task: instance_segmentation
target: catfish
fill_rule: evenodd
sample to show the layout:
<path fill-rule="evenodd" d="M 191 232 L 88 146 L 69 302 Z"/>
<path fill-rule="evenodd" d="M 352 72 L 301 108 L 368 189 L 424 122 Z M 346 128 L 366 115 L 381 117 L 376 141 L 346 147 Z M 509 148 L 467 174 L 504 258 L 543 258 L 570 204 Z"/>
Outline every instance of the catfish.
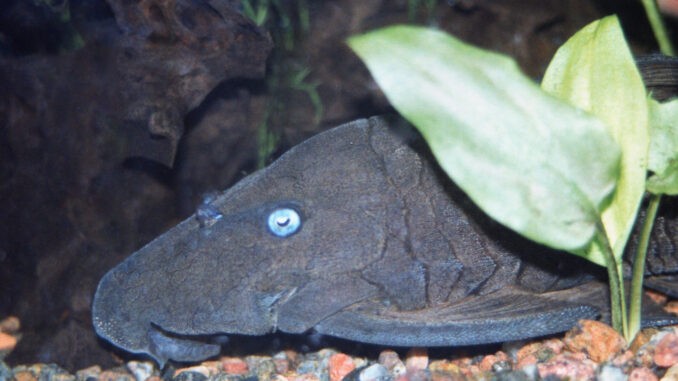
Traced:
<path fill-rule="evenodd" d="M 196 361 L 218 354 L 221 346 L 198 338 L 227 334 L 262 335 L 277 331 L 296 334 L 311 332 L 362 342 L 393 346 L 462 346 L 525 339 L 569 330 L 578 320 L 596 318 L 608 309 L 607 289 L 600 268 L 581 259 L 531 242 L 488 218 L 440 170 L 420 136 L 412 128 L 377 117 L 345 124 L 317 135 L 289 150 L 270 166 L 247 177 L 222 194 L 199 207 L 197 213 L 142 248 L 102 277 L 93 302 L 93 323 L 98 335 L 128 352 L 148 354 L 162 365 L 169 360 Z M 671 237 L 676 237 L 676 224 L 659 221 Z M 663 316 L 655 324 L 673 323 L 677 320 Z M 655 274 L 663 274 L 666 266 L 654 266 Z M 669 258 L 678 262 L 674 249 Z"/>

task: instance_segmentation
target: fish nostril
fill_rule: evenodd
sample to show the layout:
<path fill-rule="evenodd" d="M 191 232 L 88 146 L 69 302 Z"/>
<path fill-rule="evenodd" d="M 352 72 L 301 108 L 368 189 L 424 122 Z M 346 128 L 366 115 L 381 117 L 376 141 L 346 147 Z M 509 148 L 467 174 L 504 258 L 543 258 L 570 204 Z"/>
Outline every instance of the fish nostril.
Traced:
<path fill-rule="evenodd" d="M 209 193 L 203 197 L 203 202 L 198 207 L 196 211 L 196 217 L 201 227 L 209 227 L 213 225 L 219 220 L 223 218 L 223 214 L 215 207 L 211 203 L 216 199 L 216 195 L 212 193 Z"/>
<path fill-rule="evenodd" d="M 197 209 L 196 213 L 196 217 L 201 227 L 209 227 L 215 224 L 219 220 L 223 218 L 223 214 L 218 210 L 214 207 L 210 205 L 202 204 Z"/>

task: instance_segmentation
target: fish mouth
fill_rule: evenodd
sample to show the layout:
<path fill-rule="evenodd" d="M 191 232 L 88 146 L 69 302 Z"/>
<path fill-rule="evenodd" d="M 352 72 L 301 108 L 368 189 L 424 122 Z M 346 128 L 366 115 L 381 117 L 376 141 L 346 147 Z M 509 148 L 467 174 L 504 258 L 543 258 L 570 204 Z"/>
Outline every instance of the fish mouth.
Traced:
<path fill-rule="evenodd" d="M 218 355 L 221 350 L 221 345 L 216 342 L 214 335 L 186 335 L 169 331 L 154 323 L 150 323 L 150 326 L 147 332 L 147 336 L 149 343 L 149 353 L 159 364 L 161 368 L 170 360 L 181 362 L 197 362 Z"/>
<path fill-rule="evenodd" d="M 221 345 L 227 343 L 234 332 L 201 334 L 184 334 L 164 327 L 160 324 L 152 321 L 148 324 L 147 335 L 148 349 L 147 353 L 157 361 L 162 368 L 168 360 L 180 362 L 197 362 L 218 355 L 221 350 Z M 267 324 L 264 332 L 254 332 L 251 334 L 260 335 L 275 332 L 277 327 L 278 307 L 283 304 L 296 292 L 296 288 L 291 288 L 262 296 L 259 300 L 258 306 L 260 311 L 260 315 L 266 317 Z"/>

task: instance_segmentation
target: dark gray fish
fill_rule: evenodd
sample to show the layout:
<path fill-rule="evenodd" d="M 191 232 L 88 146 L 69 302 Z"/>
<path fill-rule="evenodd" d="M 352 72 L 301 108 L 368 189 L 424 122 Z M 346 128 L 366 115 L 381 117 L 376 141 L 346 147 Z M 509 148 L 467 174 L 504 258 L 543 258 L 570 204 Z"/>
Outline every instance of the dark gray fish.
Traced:
<path fill-rule="evenodd" d="M 255 173 L 201 207 L 197 217 L 191 217 L 139 250 L 104 276 L 96 292 L 93 308 L 94 327 L 99 335 L 125 351 L 149 354 L 162 365 L 168 360 L 197 361 L 218 353 L 221 347 L 194 339 L 199 336 L 218 334 L 261 335 L 276 331 L 302 333 L 310 331 L 362 342 L 401 346 L 446 346 L 469 345 L 522 339 L 566 331 L 582 318 L 594 318 L 607 311 L 606 285 L 597 279 L 601 269 L 578 258 L 530 242 L 487 218 L 441 173 L 418 134 L 409 127 L 398 127 L 381 118 L 357 121 L 326 131 L 295 147 L 265 169 Z M 672 322 L 661 318 L 654 323 Z"/>
<path fill-rule="evenodd" d="M 418 135 L 408 127 L 397 128 L 381 118 L 356 121 L 325 132 L 293 148 L 267 168 L 248 177 L 223 194 L 206 200 L 194 215 L 138 251 L 104 276 L 97 290 L 93 305 L 93 322 L 98 335 L 126 351 L 150 355 L 162 365 L 168 360 L 197 361 L 219 353 L 220 346 L 208 338 L 218 334 L 260 335 L 276 331 L 294 333 L 315 332 L 357 341 L 398 346 L 445 346 L 468 345 L 523 339 L 564 331 L 583 318 L 605 317 L 608 312 L 608 299 L 601 269 L 583 260 L 539 246 L 496 224 L 479 210 L 443 175 Z M 648 255 L 646 285 L 678 298 L 678 207 L 669 199 L 656 223 Z M 660 101 L 678 94 L 678 59 L 659 56 L 641 58 L 637 62 L 649 91 Z M 646 324 L 673 324 L 677 320 L 647 306 Z"/>

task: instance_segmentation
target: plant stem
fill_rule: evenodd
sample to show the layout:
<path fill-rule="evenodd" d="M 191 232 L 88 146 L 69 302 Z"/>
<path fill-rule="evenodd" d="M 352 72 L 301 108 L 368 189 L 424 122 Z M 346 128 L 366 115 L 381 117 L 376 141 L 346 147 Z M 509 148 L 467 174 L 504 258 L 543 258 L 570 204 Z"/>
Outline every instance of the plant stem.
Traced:
<path fill-rule="evenodd" d="M 610 291 L 611 322 L 614 329 L 621 333 L 628 341 L 628 329 L 625 296 L 623 279 L 621 275 L 619 267 L 602 224 L 602 222 L 598 222 L 597 235 L 596 240 L 600 246 L 605 258 L 609 281 Z"/>
<path fill-rule="evenodd" d="M 647 14 L 648 20 L 653 30 L 654 35 L 658 42 L 661 52 L 666 55 L 674 56 L 675 52 L 670 39 L 669 38 L 662 18 L 658 10 L 655 0 L 642 0 L 643 5 Z"/>
<path fill-rule="evenodd" d="M 661 199 L 661 195 L 653 195 L 651 196 L 639 239 L 637 249 L 633 263 L 631 290 L 629 313 L 629 332 L 632 338 L 640 330 L 641 320 L 642 288 L 645 266 L 646 256 L 649 244 L 650 237 L 654 222 Z"/>
<path fill-rule="evenodd" d="M 308 4 L 306 0 L 300 0 L 298 3 L 298 11 L 299 23 L 302 33 L 305 34 L 310 31 L 310 15 L 309 8 Z"/>

